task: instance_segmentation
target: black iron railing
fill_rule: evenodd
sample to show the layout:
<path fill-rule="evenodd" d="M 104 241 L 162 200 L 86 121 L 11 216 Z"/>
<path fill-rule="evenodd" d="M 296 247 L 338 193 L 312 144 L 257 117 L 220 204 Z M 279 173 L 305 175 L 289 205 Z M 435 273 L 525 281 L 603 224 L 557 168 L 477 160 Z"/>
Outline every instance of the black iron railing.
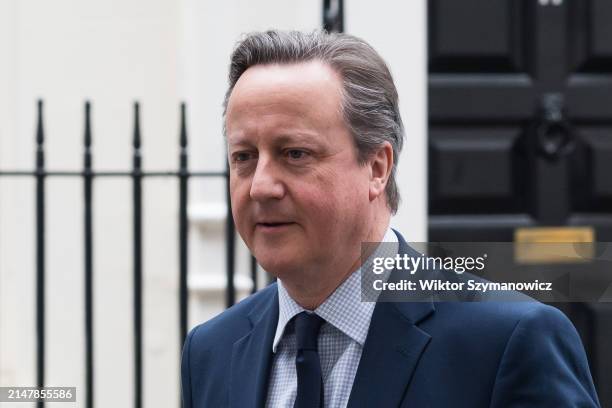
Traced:
<path fill-rule="evenodd" d="M 38 386 L 45 386 L 45 277 L 45 188 L 47 177 L 68 177 L 81 178 L 83 185 L 84 215 L 83 221 L 84 235 L 84 249 L 85 363 L 85 407 L 93 407 L 94 391 L 93 280 L 94 276 L 93 259 L 93 187 L 95 179 L 111 177 L 132 179 L 133 190 L 133 315 L 135 408 L 142 408 L 143 382 L 143 239 L 143 197 L 142 182 L 144 178 L 159 177 L 177 178 L 179 185 L 179 210 L 178 214 L 179 250 L 178 274 L 179 278 L 179 343 L 182 347 L 188 328 L 188 290 L 187 286 L 188 268 L 188 224 L 187 211 L 189 179 L 194 177 L 213 178 L 223 178 L 226 183 L 225 199 L 228 210 L 226 220 L 226 307 L 233 305 L 236 298 L 234 282 L 235 266 L 235 228 L 231 214 L 228 169 L 216 172 L 195 172 L 188 169 L 188 140 L 185 103 L 180 106 L 179 157 L 179 166 L 177 171 L 143 171 L 142 164 L 140 118 L 140 107 L 138 103 L 134 103 L 132 169 L 128 171 L 96 171 L 93 165 L 92 136 L 92 106 L 89 101 L 85 103 L 83 150 L 83 169 L 75 171 L 48 171 L 45 166 L 45 146 L 43 112 L 43 101 L 38 101 L 37 112 L 35 169 L 30 171 L 14 170 L 0 170 L 0 177 L 34 177 L 36 181 L 36 309 L 36 377 Z M 257 264 L 251 256 L 250 272 L 253 283 L 252 292 L 257 291 Z M 43 403 L 39 401 L 38 406 L 43 407 Z"/>
<path fill-rule="evenodd" d="M 185 103 L 181 105 L 179 140 L 179 168 L 175 171 L 143 171 L 142 164 L 140 121 L 140 110 L 138 102 L 134 104 L 132 169 L 128 171 L 95 171 L 93 165 L 91 118 L 92 105 L 86 101 L 85 111 L 83 169 L 79 171 L 48 171 L 45 167 L 43 113 L 43 102 L 38 100 L 35 167 L 33 171 L 0 171 L 0 176 L 34 177 L 36 182 L 36 353 L 37 386 L 45 386 L 45 239 L 45 182 L 48 177 L 73 177 L 82 179 L 84 190 L 84 282 L 85 326 L 85 407 L 93 408 L 94 394 L 93 271 L 93 234 L 92 215 L 93 184 L 96 178 L 116 177 L 121 178 L 131 178 L 133 189 L 133 282 L 134 376 L 135 391 L 134 404 L 136 408 L 142 408 L 143 382 L 143 318 L 143 286 L 142 215 L 143 211 L 142 182 L 144 178 L 159 177 L 173 177 L 179 181 L 179 210 L 178 219 L 179 241 L 179 343 L 182 347 L 188 328 L 188 290 L 187 286 L 188 268 L 188 221 L 187 217 L 188 181 L 192 177 L 215 178 L 223 177 L 227 185 L 225 198 L 227 207 L 226 227 L 226 307 L 233 305 L 236 299 L 234 282 L 235 268 L 235 228 L 231 212 L 229 189 L 229 168 L 216 172 L 193 172 L 188 169 L 188 140 Z M 344 28 L 344 11 L 343 0 L 323 0 L 323 28 L 330 32 L 342 32 Z M 252 292 L 257 291 L 257 262 L 251 257 L 250 272 L 253 283 Z M 43 407 L 45 403 L 39 402 L 37 407 Z"/>

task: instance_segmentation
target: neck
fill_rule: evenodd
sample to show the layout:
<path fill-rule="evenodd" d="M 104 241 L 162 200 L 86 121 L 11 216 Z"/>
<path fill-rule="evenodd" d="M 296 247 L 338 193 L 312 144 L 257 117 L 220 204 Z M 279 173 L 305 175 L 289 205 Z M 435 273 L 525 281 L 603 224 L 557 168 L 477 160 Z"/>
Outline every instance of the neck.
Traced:
<path fill-rule="evenodd" d="M 390 217 L 388 215 L 385 220 L 381 220 L 373 225 L 367 232 L 354 250 L 349 256 L 337 257 L 337 260 L 343 263 L 330 265 L 324 268 L 317 268 L 313 271 L 304 271 L 299 274 L 291 274 L 294 276 L 299 276 L 299 279 L 282 279 L 283 285 L 291 297 L 303 308 L 309 310 L 314 310 L 320 305 L 361 265 L 361 242 L 378 242 L 382 241 L 389 224 Z"/>

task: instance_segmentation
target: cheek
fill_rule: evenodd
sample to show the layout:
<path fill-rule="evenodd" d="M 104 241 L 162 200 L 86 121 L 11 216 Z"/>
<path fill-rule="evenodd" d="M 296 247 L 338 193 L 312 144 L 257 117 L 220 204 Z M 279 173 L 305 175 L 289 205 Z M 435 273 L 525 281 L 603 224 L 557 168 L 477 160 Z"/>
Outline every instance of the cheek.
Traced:
<path fill-rule="evenodd" d="M 298 185 L 296 182 L 294 191 L 297 196 L 296 202 L 300 202 L 303 211 L 311 220 L 318 220 L 313 225 L 319 230 L 334 230 L 340 224 L 349 222 L 354 223 L 368 201 L 368 191 L 369 187 L 367 178 L 362 169 L 350 168 L 343 171 L 322 170 L 313 177 L 309 183 Z"/>
<path fill-rule="evenodd" d="M 240 186 L 235 179 L 231 176 L 230 177 L 229 189 L 230 191 L 230 199 L 233 211 L 238 206 L 240 199 Z"/>
<path fill-rule="evenodd" d="M 327 193 L 331 196 L 335 196 L 336 200 L 340 201 L 343 206 L 351 207 L 360 203 L 368 198 L 369 186 L 369 180 L 367 168 L 361 167 L 356 164 L 351 163 L 329 172 L 321 177 L 319 182 L 326 187 Z"/>
<path fill-rule="evenodd" d="M 240 231 L 242 225 L 246 223 L 248 214 L 247 209 L 250 187 L 248 182 L 244 180 L 239 180 L 230 176 L 230 197 L 233 217 L 237 227 Z"/>

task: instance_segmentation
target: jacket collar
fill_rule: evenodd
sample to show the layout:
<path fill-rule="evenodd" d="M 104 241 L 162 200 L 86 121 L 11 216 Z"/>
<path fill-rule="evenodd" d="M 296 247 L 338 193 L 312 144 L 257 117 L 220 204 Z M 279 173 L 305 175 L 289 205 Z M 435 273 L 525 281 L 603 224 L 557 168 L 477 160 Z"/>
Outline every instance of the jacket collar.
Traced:
<path fill-rule="evenodd" d="M 265 403 L 272 359 L 272 344 L 278 319 L 278 292 L 275 284 L 263 290 L 268 290 L 272 293 L 266 300 L 256 307 L 249 313 L 248 318 L 252 325 L 252 331 L 248 334 L 234 343 L 231 362 L 231 372 L 229 390 L 229 406 L 235 408 L 264 407 Z"/>
<path fill-rule="evenodd" d="M 431 298 L 420 302 L 377 302 L 368 334 L 349 399 L 348 408 L 380 406 L 389 407 L 398 407 L 411 380 L 420 358 L 432 337 L 416 325 L 435 311 L 434 303 Z M 400 243 L 399 254 L 419 255 L 414 249 L 410 248 L 401 234 L 396 231 Z"/>

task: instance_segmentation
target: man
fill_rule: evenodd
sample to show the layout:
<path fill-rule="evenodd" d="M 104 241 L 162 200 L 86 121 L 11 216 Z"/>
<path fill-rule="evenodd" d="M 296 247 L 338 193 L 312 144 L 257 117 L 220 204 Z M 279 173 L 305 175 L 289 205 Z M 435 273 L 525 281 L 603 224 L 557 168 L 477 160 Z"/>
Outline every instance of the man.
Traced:
<path fill-rule="evenodd" d="M 481 303 L 437 302 L 360 302 L 360 249 L 363 242 L 395 242 L 398 253 L 412 253 L 400 234 L 389 228 L 390 216 L 397 210 L 399 195 L 394 175 L 403 135 L 396 90 L 384 61 L 368 44 L 350 35 L 269 31 L 249 35 L 239 43 L 231 58 L 229 86 L 225 101 L 224 126 L 228 149 L 232 211 L 238 231 L 262 267 L 279 280 L 188 333 L 182 357 L 182 394 L 185 407 L 443 407 L 597 407 L 598 403 L 582 346 L 573 325 L 556 309 L 535 302 Z"/>

